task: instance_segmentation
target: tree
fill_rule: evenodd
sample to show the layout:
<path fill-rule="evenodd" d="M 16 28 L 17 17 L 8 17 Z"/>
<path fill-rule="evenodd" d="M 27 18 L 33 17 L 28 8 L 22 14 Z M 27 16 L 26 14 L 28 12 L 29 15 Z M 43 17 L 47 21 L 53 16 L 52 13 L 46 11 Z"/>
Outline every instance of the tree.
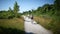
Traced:
<path fill-rule="evenodd" d="M 55 0 L 54 4 L 56 11 L 57 9 L 56 14 L 58 16 L 60 16 L 60 0 Z"/>
<path fill-rule="evenodd" d="M 55 5 L 55 9 L 60 10 L 60 0 L 55 0 L 54 5 Z"/>
<path fill-rule="evenodd" d="M 17 17 L 19 9 L 19 7 L 16 1 L 15 0 L 14 9 L 14 13 L 15 17 Z"/>
<path fill-rule="evenodd" d="M 38 6 L 37 11 L 40 11 L 41 7 L 39 7 Z"/>

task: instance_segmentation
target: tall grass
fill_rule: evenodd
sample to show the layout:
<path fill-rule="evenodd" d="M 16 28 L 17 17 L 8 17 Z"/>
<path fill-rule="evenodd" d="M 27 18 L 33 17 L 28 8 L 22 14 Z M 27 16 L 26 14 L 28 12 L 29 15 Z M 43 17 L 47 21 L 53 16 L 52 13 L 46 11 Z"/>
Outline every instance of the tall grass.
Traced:
<path fill-rule="evenodd" d="M 0 19 L 0 27 L 7 28 L 8 29 L 9 28 L 16 29 L 24 31 L 24 27 L 23 18 L 15 18 L 11 19 Z M 1 31 L 0 30 L 0 32 L 1 32 Z"/>

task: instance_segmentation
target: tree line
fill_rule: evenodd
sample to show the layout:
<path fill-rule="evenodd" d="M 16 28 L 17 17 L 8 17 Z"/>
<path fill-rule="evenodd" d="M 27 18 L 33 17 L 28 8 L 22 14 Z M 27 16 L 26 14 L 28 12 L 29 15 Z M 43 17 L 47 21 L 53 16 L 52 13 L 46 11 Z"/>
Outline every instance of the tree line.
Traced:
<path fill-rule="evenodd" d="M 45 4 L 41 7 L 39 7 L 35 10 L 33 10 L 33 9 L 22 13 L 24 14 L 28 14 L 39 15 L 41 14 L 44 15 L 55 16 L 53 15 L 58 16 L 60 15 L 60 1 L 59 3 L 60 0 L 55 0 L 53 4 Z"/>

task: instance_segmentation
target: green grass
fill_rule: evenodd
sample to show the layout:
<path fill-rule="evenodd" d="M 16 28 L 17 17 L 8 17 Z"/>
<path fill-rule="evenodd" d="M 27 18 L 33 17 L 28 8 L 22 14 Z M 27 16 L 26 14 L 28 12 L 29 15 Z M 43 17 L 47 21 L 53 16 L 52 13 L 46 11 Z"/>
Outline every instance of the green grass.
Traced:
<path fill-rule="evenodd" d="M 23 31 L 24 31 L 24 27 L 23 18 L 14 18 L 12 19 L 0 19 L 0 27 L 2 27 L 3 29 L 2 30 L 11 28 L 12 29 L 17 29 Z M 2 28 L 0 28 L 0 29 L 1 29 Z M 1 31 L 0 30 L 0 32 L 1 32 Z"/>
<path fill-rule="evenodd" d="M 51 18 L 46 18 L 45 16 L 45 18 L 41 16 L 36 16 L 35 15 L 34 20 L 38 22 L 37 23 L 45 27 L 46 27 L 46 25 L 50 23 L 52 20 Z"/>

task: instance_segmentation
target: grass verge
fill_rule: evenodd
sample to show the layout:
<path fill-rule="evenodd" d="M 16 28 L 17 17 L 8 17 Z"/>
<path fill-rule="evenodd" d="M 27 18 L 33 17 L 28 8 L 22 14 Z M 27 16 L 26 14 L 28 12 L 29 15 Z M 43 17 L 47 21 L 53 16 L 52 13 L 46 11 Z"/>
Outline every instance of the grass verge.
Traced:
<path fill-rule="evenodd" d="M 35 15 L 34 19 L 37 23 L 45 27 L 46 27 L 46 25 L 50 23 L 52 20 L 51 18 L 46 18 L 39 16 L 40 17 L 36 16 Z"/>
<path fill-rule="evenodd" d="M 9 29 L 11 29 L 11 31 L 14 31 L 15 32 L 16 31 L 17 32 L 17 30 L 24 31 L 24 22 L 23 22 L 23 18 L 13 18 L 13 19 L 0 19 L 0 34 L 3 31 L 4 34 L 4 31 L 8 30 L 10 32 L 10 30 Z M 14 31 L 14 30 L 16 30 Z M 22 33 L 24 33 L 22 32 Z M 16 34 L 17 34 L 17 33 Z"/>

